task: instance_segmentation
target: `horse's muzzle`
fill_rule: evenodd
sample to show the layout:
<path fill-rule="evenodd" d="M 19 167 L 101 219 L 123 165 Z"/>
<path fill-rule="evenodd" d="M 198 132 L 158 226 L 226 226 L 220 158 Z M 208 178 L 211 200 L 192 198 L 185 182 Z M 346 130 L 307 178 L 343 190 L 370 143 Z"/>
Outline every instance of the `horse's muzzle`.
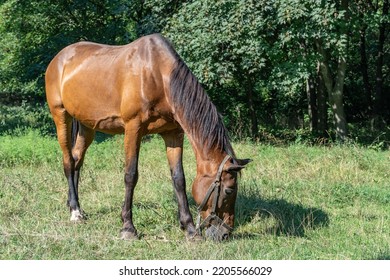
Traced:
<path fill-rule="evenodd" d="M 225 227 L 221 225 L 216 225 L 212 224 L 206 229 L 205 233 L 206 237 L 214 241 L 224 241 L 228 239 L 230 235 L 230 231 Z"/>
<path fill-rule="evenodd" d="M 199 235 L 202 235 L 202 229 L 205 229 L 206 238 L 208 238 L 215 241 L 223 241 L 228 239 L 230 235 L 230 234 L 233 230 L 233 228 L 228 225 L 220 218 L 214 213 L 209 214 L 206 218 L 206 219 L 201 222 L 201 216 L 199 212 L 198 214 L 196 226 L 196 230 Z"/>

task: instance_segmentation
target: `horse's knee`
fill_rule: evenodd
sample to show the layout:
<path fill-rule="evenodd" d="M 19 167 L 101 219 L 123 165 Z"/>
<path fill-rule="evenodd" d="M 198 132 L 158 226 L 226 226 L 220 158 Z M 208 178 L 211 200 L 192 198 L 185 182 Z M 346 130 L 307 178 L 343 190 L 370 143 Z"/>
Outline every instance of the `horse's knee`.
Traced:
<path fill-rule="evenodd" d="M 138 180 L 138 171 L 136 170 L 130 170 L 126 171 L 124 179 L 126 186 L 132 186 L 136 185 L 136 184 Z"/>
<path fill-rule="evenodd" d="M 78 155 L 73 155 L 73 157 L 75 164 L 75 170 L 80 170 L 83 164 L 84 158 L 83 158 Z"/>
<path fill-rule="evenodd" d="M 172 174 L 172 179 L 174 183 L 175 188 L 177 189 L 181 189 L 185 187 L 185 177 L 183 172 L 173 171 Z"/>
<path fill-rule="evenodd" d="M 80 157 L 78 153 L 72 152 L 72 157 L 75 163 L 76 166 L 80 160 Z"/>

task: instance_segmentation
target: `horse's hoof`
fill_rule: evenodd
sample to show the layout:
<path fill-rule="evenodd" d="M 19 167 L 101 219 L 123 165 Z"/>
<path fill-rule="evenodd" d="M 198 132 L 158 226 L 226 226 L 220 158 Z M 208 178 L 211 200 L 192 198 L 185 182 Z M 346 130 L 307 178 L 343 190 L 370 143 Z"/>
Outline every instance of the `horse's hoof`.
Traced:
<path fill-rule="evenodd" d="M 121 231 L 120 234 L 120 239 L 125 240 L 131 241 L 132 240 L 139 240 L 137 233 L 132 232 L 128 231 Z"/>
<path fill-rule="evenodd" d="M 71 212 L 71 216 L 70 221 L 75 222 L 82 222 L 86 220 L 86 217 L 84 213 L 80 210 L 72 210 Z"/>

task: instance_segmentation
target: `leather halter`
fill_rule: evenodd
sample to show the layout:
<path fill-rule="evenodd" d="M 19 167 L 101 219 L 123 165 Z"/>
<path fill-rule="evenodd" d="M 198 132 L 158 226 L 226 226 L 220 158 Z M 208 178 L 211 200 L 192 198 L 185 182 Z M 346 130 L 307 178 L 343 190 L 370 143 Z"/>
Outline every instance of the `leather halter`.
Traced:
<path fill-rule="evenodd" d="M 198 213 L 196 225 L 196 232 L 200 235 L 202 230 L 208 222 L 212 220 L 216 220 L 219 225 L 224 227 L 230 231 L 234 229 L 228 225 L 215 213 L 216 211 L 220 190 L 221 183 L 221 179 L 223 168 L 225 164 L 232 156 L 228 155 L 227 154 L 219 166 L 218 171 L 216 177 L 214 181 L 210 186 L 202 202 L 197 209 Z M 207 203 L 210 197 L 214 191 L 214 194 L 211 211 L 209 215 L 205 218 L 201 224 L 201 212 Z"/>

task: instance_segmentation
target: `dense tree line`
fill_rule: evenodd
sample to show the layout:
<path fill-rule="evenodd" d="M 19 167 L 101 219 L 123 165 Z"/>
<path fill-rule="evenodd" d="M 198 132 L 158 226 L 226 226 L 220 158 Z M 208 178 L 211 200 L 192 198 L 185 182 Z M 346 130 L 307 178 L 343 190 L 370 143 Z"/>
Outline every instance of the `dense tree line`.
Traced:
<path fill-rule="evenodd" d="M 162 33 L 171 40 L 176 49 L 203 84 L 222 114 L 232 133 L 237 137 L 262 138 L 268 130 L 279 128 L 304 129 L 320 137 L 336 137 L 344 141 L 350 134 L 347 128 L 370 123 L 371 129 L 388 130 L 390 114 L 389 0 L 276 0 L 272 1 L 260 0 L 165 0 L 161 1 L 143 0 L 64 0 L 60 1 L 16 0 L 2 0 L 0 4 L 0 101 L 4 103 L 25 100 L 44 103 L 44 88 L 43 79 L 46 66 L 54 55 L 65 46 L 81 40 L 87 40 L 110 44 L 126 44 L 141 36 L 156 32 Z"/>

